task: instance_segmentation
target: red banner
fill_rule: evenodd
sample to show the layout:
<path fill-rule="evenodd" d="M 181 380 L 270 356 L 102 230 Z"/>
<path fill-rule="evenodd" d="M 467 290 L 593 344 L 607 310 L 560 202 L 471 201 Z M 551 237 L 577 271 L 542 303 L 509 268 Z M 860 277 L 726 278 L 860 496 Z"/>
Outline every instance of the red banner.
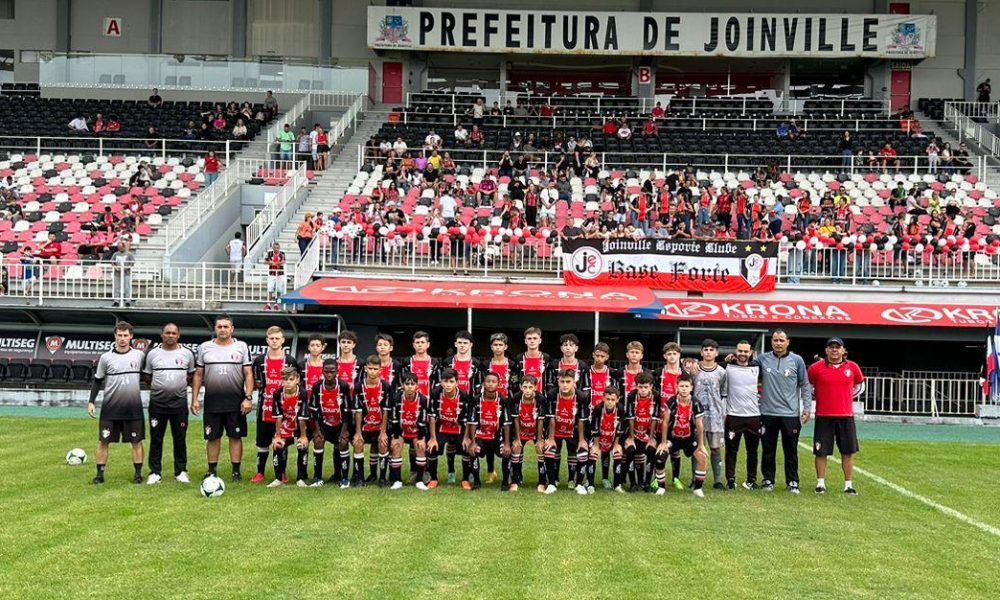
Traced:
<path fill-rule="evenodd" d="M 291 294 L 281 297 L 284 303 L 301 304 L 437 308 L 460 308 L 583 312 L 634 313 L 658 311 L 661 305 L 650 289 L 641 287 L 616 287 L 590 286 L 586 288 L 560 285 L 508 284 L 464 282 L 385 280 L 353 278 L 327 278 L 315 281 Z"/>
<path fill-rule="evenodd" d="M 828 302 L 801 300 L 778 301 L 755 299 L 722 300 L 716 299 L 679 299 L 661 298 L 663 309 L 659 314 L 643 316 L 657 319 L 695 321 L 718 321 L 770 323 L 799 323 L 938 327 L 992 327 L 998 305 L 951 305 L 904 303 Z"/>
<path fill-rule="evenodd" d="M 756 242 L 736 240 L 646 239 L 570 239 L 562 243 L 564 282 L 576 286 L 609 285 L 646 286 L 656 289 L 690 291 L 740 293 L 773 291 L 776 284 L 778 243 L 772 242 Z"/>

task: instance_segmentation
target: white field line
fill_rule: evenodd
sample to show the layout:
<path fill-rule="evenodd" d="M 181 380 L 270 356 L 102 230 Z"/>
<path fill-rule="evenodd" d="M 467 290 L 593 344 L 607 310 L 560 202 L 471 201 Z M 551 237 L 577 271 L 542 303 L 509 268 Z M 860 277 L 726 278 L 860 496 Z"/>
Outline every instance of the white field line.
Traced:
<path fill-rule="evenodd" d="M 966 523 L 1000 538 L 1000 528 L 977 520 L 963 513 L 903 487 L 865 469 L 855 466 L 854 471 L 905 496 L 916 500 L 944 514 Z M 800 441 L 798 446 L 812 454 L 812 449 Z M 829 460 L 838 464 L 842 461 L 831 455 Z"/>

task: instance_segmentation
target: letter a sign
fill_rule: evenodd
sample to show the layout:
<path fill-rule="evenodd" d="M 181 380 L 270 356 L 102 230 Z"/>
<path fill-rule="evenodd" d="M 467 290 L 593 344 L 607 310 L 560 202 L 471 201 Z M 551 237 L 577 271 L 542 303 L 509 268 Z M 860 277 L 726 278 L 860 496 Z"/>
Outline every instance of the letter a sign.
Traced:
<path fill-rule="evenodd" d="M 120 18 L 108 17 L 103 19 L 103 35 L 107 37 L 122 37 L 122 21 Z"/>

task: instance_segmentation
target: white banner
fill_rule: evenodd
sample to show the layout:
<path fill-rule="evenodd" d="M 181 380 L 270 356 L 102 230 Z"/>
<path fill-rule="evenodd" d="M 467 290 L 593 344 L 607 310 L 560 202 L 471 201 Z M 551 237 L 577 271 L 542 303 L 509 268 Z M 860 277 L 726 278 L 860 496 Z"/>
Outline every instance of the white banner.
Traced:
<path fill-rule="evenodd" d="M 917 59 L 935 56 L 936 17 L 932 15 L 814 14 L 680 13 L 514 11 L 497 10 L 411 8 L 368 6 L 368 46 L 375 49 L 504 53 L 630 55 L 835 58 L 854 57 Z"/>

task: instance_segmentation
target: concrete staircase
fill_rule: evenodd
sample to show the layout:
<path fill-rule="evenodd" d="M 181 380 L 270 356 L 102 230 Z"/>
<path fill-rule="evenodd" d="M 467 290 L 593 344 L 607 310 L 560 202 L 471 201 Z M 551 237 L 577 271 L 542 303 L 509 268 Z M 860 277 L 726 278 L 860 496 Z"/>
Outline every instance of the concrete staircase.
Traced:
<path fill-rule="evenodd" d="M 308 198 L 304 201 L 283 231 L 279 234 L 278 239 L 290 268 L 298 262 L 300 255 L 294 232 L 306 212 L 330 214 L 331 209 L 336 206 L 358 173 L 358 147 L 364 145 L 379 129 L 384 121 L 384 114 L 376 113 L 365 113 L 364 117 L 358 121 L 357 127 L 346 140 L 331 149 L 332 160 L 325 171 L 317 171 Z"/>

